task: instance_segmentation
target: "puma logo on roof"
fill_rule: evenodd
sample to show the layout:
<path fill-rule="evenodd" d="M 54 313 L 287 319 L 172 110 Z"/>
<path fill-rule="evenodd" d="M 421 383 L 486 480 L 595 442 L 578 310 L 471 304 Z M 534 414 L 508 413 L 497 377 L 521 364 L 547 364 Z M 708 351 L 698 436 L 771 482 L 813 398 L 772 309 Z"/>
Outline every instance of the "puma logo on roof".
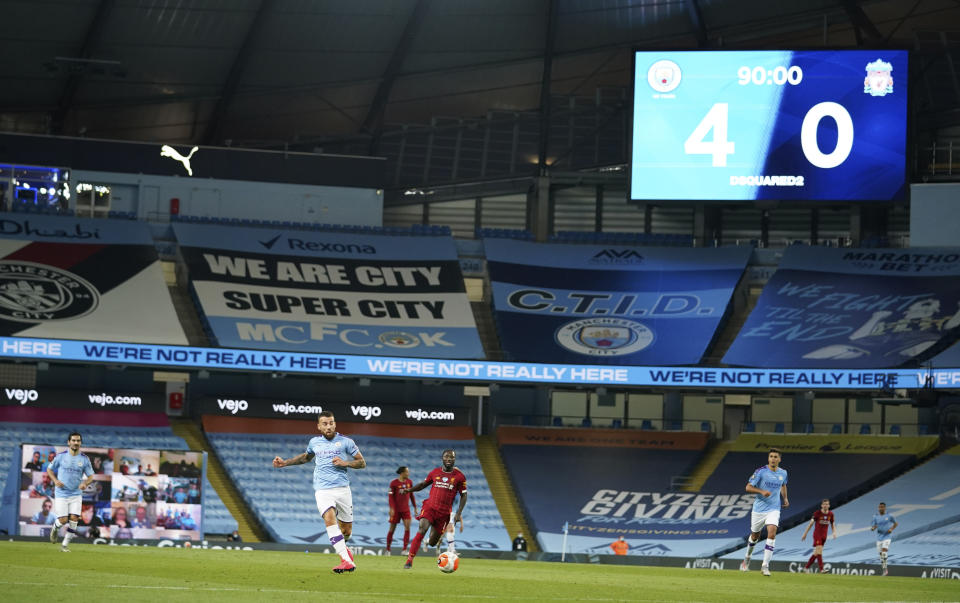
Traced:
<path fill-rule="evenodd" d="M 193 155 L 198 149 L 197 145 L 193 147 L 187 156 L 183 156 L 174 148 L 168 145 L 162 145 L 160 155 L 163 157 L 169 157 L 182 164 L 186 170 L 189 176 L 193 176 L 192 168 L 190 162 Z"/>

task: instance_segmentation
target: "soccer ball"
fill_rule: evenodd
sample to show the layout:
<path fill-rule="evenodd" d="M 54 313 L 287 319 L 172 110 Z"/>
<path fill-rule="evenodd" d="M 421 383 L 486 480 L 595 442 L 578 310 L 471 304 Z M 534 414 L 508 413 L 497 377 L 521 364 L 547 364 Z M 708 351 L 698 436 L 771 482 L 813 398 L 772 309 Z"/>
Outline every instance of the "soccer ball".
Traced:
<path fill-rule="evenodd" d="M 440 570 L 445 573 L 453 573 L 459 568 L 459 558 L 457 554 L 453 552 L 445 552 L 440 554 L 437 560 L 437 565 Z"/>

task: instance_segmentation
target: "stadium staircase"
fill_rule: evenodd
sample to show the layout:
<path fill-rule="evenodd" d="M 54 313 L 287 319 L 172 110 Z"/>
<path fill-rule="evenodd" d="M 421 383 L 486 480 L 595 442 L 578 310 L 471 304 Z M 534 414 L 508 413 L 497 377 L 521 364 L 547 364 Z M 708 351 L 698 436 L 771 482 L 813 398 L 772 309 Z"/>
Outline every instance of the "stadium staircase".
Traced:
<path fill-rule="evenodd" d="M 527 536 L 528 552 L 539 552 L 539 547 L 524 517 L 511 481 L 510 480 L 495 440 L 492 436 L 476 436 L 476 443 L 477 456 L 481 463 L 491 493 L 504 525 L 510 536 L 511 541 L 519 531 Z"/>
<path fill-rule="evenodd" d="M 747 319 L 755 307 L 762 291 L 763 287 L 756 285 L 748 285 L 741 283 L 733 293 L 734 309 L 730 317 L 721 327 L 715 341 L 704 360 L 715 366 L 722 365 L 722 358 L 741 330 Z"/>
<path fill-rule="evenodd" d="M 707 452 L 691 473 L 687 482 L 678 489 L 687 492 L 699 492 L 707 480 L 713 473 L 720 464 L 727 453 L 731 449 L 735 442 L 727 442 L 719 441 Z"/>
<path fill-rule="evenodd" d="M 229 478 L 222 464 L 202 431 L 196 423 L 189 419 L 171 419 L 171 427 L 174 433 L 184 439 L 192 450 L 203 450 L 208 452 L 207 459 L 207 476 L 210 483 L 215 489 L 229 511 L 238 524 L 238 532 L 243 541 L 250 542 L 270 541 L 268 534 L 245 503 L 242 496 Z"/>

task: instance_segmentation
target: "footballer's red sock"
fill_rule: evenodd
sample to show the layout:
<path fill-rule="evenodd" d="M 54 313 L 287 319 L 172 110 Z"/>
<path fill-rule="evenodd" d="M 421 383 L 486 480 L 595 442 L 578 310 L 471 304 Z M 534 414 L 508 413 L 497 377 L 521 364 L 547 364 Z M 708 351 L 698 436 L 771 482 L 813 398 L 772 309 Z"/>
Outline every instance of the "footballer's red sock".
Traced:
<path fill-rule="evenodd" d="M 823 562 L 822 555 L 817 555 L 817 561 L 820 571 L 823 571 Z"/>
<path fill-rule="evenodd" d="M 405 551 L 408 547 L 410 539 L 410 533 L 409 529 L 405 529 L 403 539 L 403 548 Z"/>
<path fill-rule="evenodd" d="M 387 532 L 386 539 L 386 550 L 390 552 L 391 546 L 391 544 L 393 536 L 393 532 L 392 530 Z"/>
<path fill-rule="evenodd" d="M 412 560 L 416 555 L 419 550 L 424 534 L 419 532 L 418 532 L 414 537 L 410 545 L 408 560 L 412 561 Z"/>
<path fill-rule="evenodd" d="M 809 569 L 811 565 L 817 557 L 815 554 L 812 554 L 808 560 L 805 566 L 805 569 Z M 388 547 L 389 549 L 389 545 L 388 543 Z"/>

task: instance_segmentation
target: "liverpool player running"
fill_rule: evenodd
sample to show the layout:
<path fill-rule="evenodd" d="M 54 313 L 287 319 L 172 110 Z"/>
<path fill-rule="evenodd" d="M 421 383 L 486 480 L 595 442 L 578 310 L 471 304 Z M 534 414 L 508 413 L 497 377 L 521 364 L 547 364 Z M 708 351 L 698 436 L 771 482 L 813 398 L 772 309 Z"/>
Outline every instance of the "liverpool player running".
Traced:
<path fill-rule="evenodd" d="M 409 543 L 411 514 L 409 506 L 413 505 L 413 513 L 416 514 L 416 500 L 410 489 L 414 486 L 409 478 L 409 469 L 405 466 L 400 466 L 396 472 L 398 477 L 390 482 L 388 499 L 389 505 L 389 527 L 386 539 L 386 554 L 390 555 L 393 535 L 397 524 L 402 520 L 404 526 L 403 545 L 403 553 L 406 553 Z"/>
<path fill-rule="evenodd" d="M 745 558 L 740 567 L 740 571 L 748 571 L 751 556 L 755 545 L 760 539 L 761 530 L 765 527 L 767 535 L 761 571 L 764 576 L 770 576 L 769 563 L 773 553 L 780 516 L 781 507 L 788 508 L 787 487 L 788 475 L 786 470 L 780 467 L 781 455 L 779 449 L 771 448 L 768 454 L 768 464 L 757 469 L 749 479 L 744 491 L 756 494 L 751 517 L 751 532 L 748 542 L 748 547 Z"/>
<path fill-rule="evenodd" d="M 823 499 L 819 510 L 815 512 L 800 540 L 804 541 L 812 526 L 816 525 L 813 535 L 813 544 L 814 548 L 813 553 L 808 560 L 805 569 L 809 573 L 811 564 L 816 561 L 822 574 L 824 572 L 822 555 L 823 547 L 827 538 L 827 529 L 829 524 L 832 530 L 833 538 L 836 539 L 836 534 L 834 513 L 829 510 L 830 506 L 829 499 Z"/>
<path fill-rule="evenodd" d="M 466 477 L 454 466 L 456 456 L 454 450 L 448 449 L 442 452 L 442 466 L 434 469 L 429 473 L 426 479 L 405 491 L 416 492 L 432 484 L 429 498 L 423 503 L 419 516 L 419 530 L 410 545 L 408 557 L 403 569 L 410 569 L 414 558 L 419 550 L 426 531 L 432 527 L 428 546 L 436 546 L 445 531 L 446 526 L 451 520 L 452 502 L 459 491 L 460 499 L 458 508 L 452 519 L 454 524 L 459 522 L 461 533 L 463 529 L 462 514 L 467 498 Z M 453 550 L 453 536 L 451 532 L 448 536 L 448 549 Z"/>

